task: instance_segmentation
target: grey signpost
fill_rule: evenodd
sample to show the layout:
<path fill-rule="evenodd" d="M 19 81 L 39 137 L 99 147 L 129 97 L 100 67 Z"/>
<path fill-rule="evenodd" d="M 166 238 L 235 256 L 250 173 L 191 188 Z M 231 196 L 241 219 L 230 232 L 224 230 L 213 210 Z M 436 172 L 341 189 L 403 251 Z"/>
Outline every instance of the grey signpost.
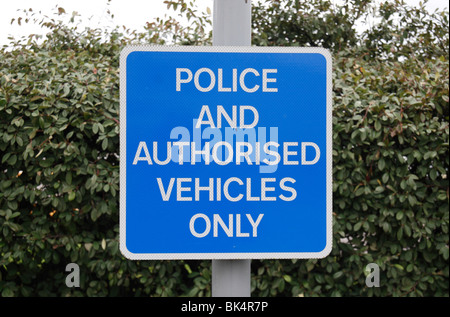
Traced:
<path fill-rule="evenodd" d="M 213 15 L 213 46 L 251 46 L 251 0 L 214 0 Z M 250 297 L 251 260 L 212 260 L 212 297 Z"/>

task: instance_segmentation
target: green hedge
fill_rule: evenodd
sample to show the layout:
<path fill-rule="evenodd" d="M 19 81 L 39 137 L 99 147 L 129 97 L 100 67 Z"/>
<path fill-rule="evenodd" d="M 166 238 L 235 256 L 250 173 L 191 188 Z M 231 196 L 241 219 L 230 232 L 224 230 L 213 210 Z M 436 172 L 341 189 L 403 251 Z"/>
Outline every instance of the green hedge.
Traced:
<path fill-rule="evenodd" d="M 114 30 L 105 41 L 98 30 L 79 32 L 62 24 L 46 22 L 52 31 L 42 43 L 35 40 L 16 42 L 12 49 L 2 48 L 0 58 L 0 269 L 0 296 L 209 296 L 211 292 L 211 261 L 129 261 L 119 252 L 119 77 L 118 64 L 120 49 L 128 42 L 149 38 L 127 37 Z M 449 274 L 449 102 L 449 72 L 448 51 L 441 56 L 415 56 L 405 59 L 386 58 L 370 59 L 365 49 L 358 46 L 334 49 L 333 82 L 334 97 L 333 120 L 333 250 L 327 258 L 318 260 L 252 260 L 252 296 L 448 296 Z M 71 261 L 80 265 L 81 283 L 80 288 L 67 288 L 65 266 Z M 367 288 L 364 267 L 372 261 L 380 266 L 380 288 Z M 159 24 L 146 35 L 160 42 Z M 186 36 L 183 43 L 192 43 L 199 39 Z"/>

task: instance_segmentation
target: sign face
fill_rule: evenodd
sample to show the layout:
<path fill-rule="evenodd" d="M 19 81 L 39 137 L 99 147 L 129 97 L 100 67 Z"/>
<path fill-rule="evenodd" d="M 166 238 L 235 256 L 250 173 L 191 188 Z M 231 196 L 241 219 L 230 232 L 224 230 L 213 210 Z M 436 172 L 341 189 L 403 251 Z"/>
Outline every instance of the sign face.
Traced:
<path fill-rule="evenodd" d="M 319 48 L 214 47 L 128 46 L 121 52 L 120 63 L 120 250 L 128 259 L 247 259 L 282 258 L 320 258 L 330 254 L 332 243 L 332 160 L 331 57 L 327 50 Z"/>

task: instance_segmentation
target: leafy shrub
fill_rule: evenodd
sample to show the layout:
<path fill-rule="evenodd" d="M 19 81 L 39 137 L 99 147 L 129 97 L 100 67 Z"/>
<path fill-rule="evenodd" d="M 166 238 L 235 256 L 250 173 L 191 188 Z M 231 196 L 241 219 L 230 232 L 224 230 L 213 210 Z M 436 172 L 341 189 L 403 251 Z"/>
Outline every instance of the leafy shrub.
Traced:
<path fill-rule="evenodd" d="M 448 14 L 427 15 L 423 8 L 412 9 L 399 2 L 385 3 L 373 11 L 367 10 L 370 1 L 347 1 L 341 6 L 331 6 L 327 1 L 315 1 L 306 3 L 294 1 L 255 3 L 253 9 L 253 45 L 318 45 L 330 48 L 334 57 L 333 162 L 333 205 L 334 235 L 332 252 L 327 258 L 318 260 L 252 260 L 252 296 L 448 296 L 449 220 L 449 131 Z M 189 44 L 203 45 L 211 42 L 211 34 L 206 31 L 209 20 L 182 1 L 167 1 L 168 6 L 178 10 L 194 22 L 185 28 L 172 18 L 148 23 L 145 33 L 116 29 L 106 32 L 95 29 L 78 30 L 60 21 L 45 18 L 38 23 L 50 30 L 42 41 L 36 36 L 14 42 L 3 48 L 0 57 L 0 248 L 0 295 L 8 296 L 209 296 L 211 292 L 210 261 L 128 261 L 118 251 L 119 237 L 119 83 L 118 58 L 121 48 L 128 43 Z M 65 286 L 65 265 L 71 262 L 79 263 L 82 283 L 78 289 Z M 376 262 L 381 268 L 380 288 L 366 288 L 364 268 L 370 262 Z M 354 30 L 354 23 L 368 12 L 384 20 L 361 35 Z M 395 23 L 393 9 L 401 10 L 403 18 Z"/>

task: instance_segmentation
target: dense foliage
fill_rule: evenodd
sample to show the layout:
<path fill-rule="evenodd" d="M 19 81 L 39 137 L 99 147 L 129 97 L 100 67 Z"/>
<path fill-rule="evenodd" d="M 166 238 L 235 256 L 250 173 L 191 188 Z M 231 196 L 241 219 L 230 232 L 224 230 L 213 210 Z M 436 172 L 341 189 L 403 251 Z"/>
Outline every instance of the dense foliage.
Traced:
<path fill-rule="evenodd" d="M 331 49 L 334 60 L 333 71 L 333 211 L 334 229 L 333 250 L 328 257 L 318 260 L 252 260 L 252 296 L 448 296 L 449 274 L 449 97 L 448 13 L 427 13 L 424 8 L 410 8 L 400 1 L 391 1 L 376 6 L 367 0 L 354 0 L 335 5 L 319 0 L 305 2 L 286 0 L 253 3 L 253 45 L 276 45 L 323 46 Z M 211 292 L 211 261 L 129 261 L 118 251 L 119 147 L 119 52 L 128 43 L 210 45 L 209 18 L 184 1 L 166 1 L 169 5 L 190 22 L 189 26 L 183 26 L 174 18 L 160 19 L 148 24 L 142 33 L 121 28 L 110 30 L 87 29 L 80 31 L 72 24 L 27 13 L 26 20 L 50 29 L 44 40 L 32 35 L 1 49 L 0 63 L 0 296 L 209 296 Z M 65 265 L 71 262 L 79 263 L 82 283 L 78 289 L 65 286 Z M 372 262 L 378 263 L 381 273 L 379 288 L 367 288 L 365 282 L 365 266 Z M 369 19 L 373 23 L 364 33 L 357 32 L 355 25 Z M 61 7 L 57 13 L 62 17 L 66 14 Z"/>

